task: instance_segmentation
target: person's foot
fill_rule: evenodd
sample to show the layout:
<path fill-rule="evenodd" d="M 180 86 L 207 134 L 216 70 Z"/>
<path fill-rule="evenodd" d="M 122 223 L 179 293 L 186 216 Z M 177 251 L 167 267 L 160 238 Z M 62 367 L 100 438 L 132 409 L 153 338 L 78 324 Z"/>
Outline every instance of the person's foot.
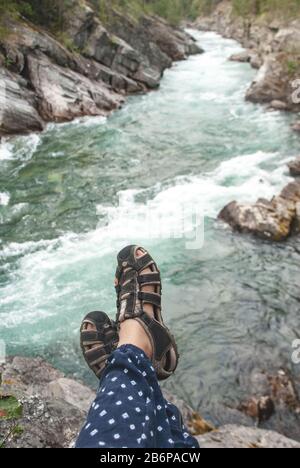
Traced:
<path fill-rule="evenodd" d="M 119 337 L 119 342 L 118 347 L 129 343 L 134 345 L 138 347 L 143 350 L 150 359 L 152 358 L 153 351 L 151 342 L 148 336 L 143 327 L 140 323 L 133 319 L 128 319 L 120 324 Z M 150 318 L 154 318 L 154 309 L 152 305 L 145 303 L 143 309 Z M 155 292 L 155 286 L 147 285 L 141 287 L 141 292 Z M 137 250 L 136 255 L 138 258 L 142 257 L 147 253 L 141 248 Z M 141 271 L 144 274 L 152 273 L 150 266 Z M 115 278 L 115 286 L 119 285 L 118 284 L 118 280 L 119 279 Z M 127 269 L 123 272 L 126 273 Z"/>
<path fill-rule="evenodd" d="M 118 341 L 118 335 L 116 325 L 104 312 L 95 311 L 88 314 L 83 321 L 80 330 L 80 342 L 83 354 L 84 357 L 88 365 L 99 379 L 105 368 L 107 359 L 116 348 Z"/>
<path fill-rule="evenodd" d="M 81 325 L 81 346 L 85 360 L 89 366 L 99 379 L 105 367 L 106 361 L 113 350 L 125 344 L 134 344 L 145 352 L 147 356 L 151 359 L 152 355 L 152 345 L 143 327 L 136 320 L 127 320 L 121 324 L 118 337 L 115 323 L 103 312 L 92 312 L 86 316 Z M 144 304 L 144 311 L 152 318 L 155 316 L 152 304 Z M 147 285 L 142 288 L 142 292 L 155 292 L 156 287 Z M 142 257 L 146 253 L 140 248 L 137 253 L 137 257 Z M 145 268 L 144 273 L 150 273 L 153 271 L 149 268 Z M 117 285 L 117 279 L 115 279 L 115 285 Z"/>
<path fill-rule="evenodd" d="M 115 282 L 117 297 L 117 313 L 116 322 L 119 328 L 119 347 L 126 344 L 132 344 L 142 349 L 151 360 L 160 380 L 164 380 L 172 375 L 176 369 L 179 357 L 175 340 L 163 321 L 161 310 L 161 279 L 159 270 L 153 259 L 147 251 L 139 246 L 132 245 L 122 249 L 118 256 L 118 264 Z"/>

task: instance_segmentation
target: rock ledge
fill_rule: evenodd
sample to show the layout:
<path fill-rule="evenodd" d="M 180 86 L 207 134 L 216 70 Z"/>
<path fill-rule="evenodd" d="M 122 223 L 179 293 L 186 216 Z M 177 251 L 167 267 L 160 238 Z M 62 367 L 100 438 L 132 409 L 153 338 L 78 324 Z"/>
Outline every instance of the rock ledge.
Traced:
<path fill-rule="evenodd" d="M 30 358 L 16 357 L 9 358 L 6 364 L 0 366 L 1 381 L 0 396 L 13 395 L 18 398 L 22 406 L 23 412 L 22 417 L 16 421 L 18 429 L 15 434 L 6 438 L 11 429 L 12 421 L 7 420 L 0 416 L 0 443 L 5 439 L 5 448 L 68 448 L 72 446 L 81 427 L 85 420 L 86 415 L 95 394 L 90 388 L 75 380 L 65 377 L 62 373 L 40 358 Z M 270 447 L 300 448 L 300 444 L 275 432 L 262 430 L 251 427 L 232 425 L 222 427 L 217 431 L 186 404 L 169 393 L 165 391 L 165 397 L 178 406 L 189 429 L 197 437 L 202 448 L 219 448 L 238 447 L 247 448 Z"/>

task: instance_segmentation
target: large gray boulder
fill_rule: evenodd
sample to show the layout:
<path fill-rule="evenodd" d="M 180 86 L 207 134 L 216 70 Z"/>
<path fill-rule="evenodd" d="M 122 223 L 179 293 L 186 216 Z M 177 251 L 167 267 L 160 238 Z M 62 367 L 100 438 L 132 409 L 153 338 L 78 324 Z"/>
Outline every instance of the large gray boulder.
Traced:
<path fill-rule="evenodd" d="M 82 397 L 91 398 L 93 394 L 89 388 L 73 381 L 65 382 L 63 374 L 41 359 L 35 359 L 16 357 L 0 367 L 1 382 L 0 395 L 13 395 L 19 400 L 22 410 L 22 414 L 20 418 L 13 420 L 18 430 L 15 434 L 11 432 L 13 421 L 0 418 L 0 441 L 6 439 L 5 448 L 68 448 L 74 441 L 85 420 L 87 408 L 87 401 Z"/>
<path fill-rule="evenodd" d="M 59 122 L 71 120 L 77 117 L 87 115 L 95 116 L 98 115 L 104 115 L 120 106 L 121 102 L 120 97 L 107 88 L 104 83 L 94 81 L 69 69 L 64 68 L 51 62 L 49 58 L 43 54 L 39 53 L 34 55 L 30 53 L 27 57 L 28 74 L 39 100 L 38 108 L 40 114 L 45 121 L 52 121 Z"/>
<path fill-rule="evenodd" d="M 39 131 L 43 129 L 43 123 L 37 111 L 35 98 L 33 93 L 27 88 L 27 83 L 17 75 L 4 69 L 0 69 L 0 137 L 8 135 L 12 133 L 17 134 L 29 133 L 30 132 Z"/>
<path fill-rule="evenodd" d="M 78 410 L 83 411 L 87 414 L 93 401 L 95 397 L 95 392 L 90 389 L 86 386 L 81 383 L 69 378 L 63 377 L 50 382 L 46 388 L 44 393 L 47 393 L 51 399 L 57 400 L 61 400 L 66 402 L 73 407 L 77 408 Z"/>
<path fill-rule="evenodd" d="M 299 234 L 300 220 L 299 216 L 300 210 L 300 183 L 296 181 L 290 183 L 284 188 L 279 196 L 275 197 L 270 201 L 264 199 L 260 199 L 254 204 L 243 204 L 233 201 L 223 208 L 219 214 L 218 218 L 231 226 L 234 230 L 244 233 L 250 233 L 267 240 L 274 241 L 282 241 L 288 238 L 292 234 Z"/>
<path fill-rule="evenodd" d="M 300 48 L 300 20 L 293 20 L 288 26 L 284 27 L 279 27 L 278 31 L 274 38 L 272 42 L 272 46 L 273 50 L 299 54 Z"/>
<path fill-rule="evenodd" d="M 116 11 L 112 11 L 110 19 L 106 26 L 109 31 L 121 38 L 129 44 L 144 57 L 146 57 L 149 62 L 150 67 L 160 71 L 161 74 L 166 68 L 170 67 L 173 61 L 185 59 L 188 55 L 202 53 L 203 51 L 191 36 L 182 30 L 171 27 L 168 23 L 161 18 L 154 16 L 145 15 L 136 20 L 127 15 L 121 14 Z"/>
<path fill-rule="evenodd" d="M 170 26 L 164 19 L 154 16 L 144 15 L 140 21 L 140 28 L 145 36 L 149 38 L 153 43 L 157 45 L 162 52 L 172 59 L 172 61 L 184 60 L 187 56 L 195 54 L 203 53 L 203 49 L 197 45 L 196 41 L 187 33 L 182 30 Z"/>
<path fill-rule="evenodd" d="M 287 75 L 287 71 L 284 67 L 284 56 L 272 55 L 266 58 L 256 77 L 252 83 L 246 94 L 246 99 L 252 102 L 259 103 L 269 103 L 276 100 L 286 102 L 288 94 L 288 86 L 289 80 Z M 292 90 L 290 90 L 290 95 L 292 94 Z"/>
<path fill-rule="evenodd" d="M 229 224 L 233 229 L 242 233 L 250 233 L 265 239 L 275 241 L 281 241 L 286 239 L 289 235 L 292 222 L 295 216 L 295 209 L 293 204 L 289 205 L 281 200 L 269 202 L 266 200 L 260 200 L 254 204 L 240 204 L 234 201 L 227 205 L 219 214 L 219 219 Z"/>
<path fill-rule="evenodd" d="M 230 61 L 244 63 L 250 63 L 251 67 L 255 69 L 260 69 L 263 64 L 263 60 L 262 59 L 258 53 L 250 49 L 248 49 L 241 52 L 232 55 L 229 59 Z"/>
<path fill-rule="evenodd" d="M 299 157 L 295 159 L 289 163 L 288 162 L 288 166 L 290 171 L 291 176 L 296 177 L 300 177 L 300 155 Z"/>
<path fill-rule="evenodd" d="M 249 50 L 247 50 L 237 53 L 234 54 L 230 56 L 229 60 L 235 62 L 245 63 L 249 63 L 251 59 L 251 54 Z"/>

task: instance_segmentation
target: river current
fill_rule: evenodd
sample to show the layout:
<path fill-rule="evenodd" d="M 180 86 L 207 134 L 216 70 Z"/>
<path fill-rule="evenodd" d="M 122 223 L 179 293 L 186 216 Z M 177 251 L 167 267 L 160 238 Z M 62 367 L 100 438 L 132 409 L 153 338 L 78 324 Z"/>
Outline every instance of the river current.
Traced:
<path fill-rule="evenodd" d="M 250 377 L 255 370 L 270 370 L 285 366 L 299 376 L 300 369 L 291 363 L 292 341 L 299 337 L 300 239 L 292 239 L 283 244 L 271 244 L 233 233 L 216 220 L 219 210 L 231 200 L 254 201 L 259 197 L 271 197 L 279 192 L 289 180 L 286 163 L 300 152 L 299 138 L 290 130 L 291 117 L 287 114 L 267 111 L 264 107 L 245 102 L 244 95 L 256 72 L 249 65 L 227 61 L 230 55 L 241 50 L 237 43 L 214 34 L 192 31 L 207 52 L 176 64 L 166 72 L 159 90 L 146 95 L 130 97 L 123 108 L 108 118 L 84 118 L 67 124 L 49 125 L 43 133 L 3 141 L 0 146 L 0 338 L 6 341 L 8 353 L 44 357 L 64 371 L 96 386 L 96 381 L 83 362 L 78 342 L 78 329 L 83 315 L 92 310 L 105 310 L 113 317 L 115 313 L 113 279 L 116 252 L 127 243 L 143 243 L 157 259 L 163 274 L 164 312 L 168 323 L 177 337 L 181 356 L 177 374 L 165 385 L 216 423 L 220 420 L 220 404 L 232 406 L 251 393 Z M 187 225 L 181 221 L 185 207 L 199 208 L 204 216 L 204 244 L 202 248 L 187 249 Z M 168 227 L 177 234 L 172 236 L 163 232 Z M 143 217 L 150 212 L 150 220 Z"/>

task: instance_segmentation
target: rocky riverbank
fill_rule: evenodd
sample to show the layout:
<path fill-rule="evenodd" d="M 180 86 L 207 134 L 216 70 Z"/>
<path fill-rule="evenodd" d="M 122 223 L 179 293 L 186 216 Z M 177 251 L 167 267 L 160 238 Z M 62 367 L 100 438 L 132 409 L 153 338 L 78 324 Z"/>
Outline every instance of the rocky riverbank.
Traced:
<path fill-rule="evenodd" d="M 247 62 L 259 72 L 247 91 L 246 99 L 252 102 L 265 104 L 274 110 L 292 111 L 296 113 L 300 111 L 299 83 L 297 80 L 300 76 L 300 19 L 289 19 L 279 18 L 273 19 L 265 15 L 254 17 L 241 18 L 235 14 L 231 3 L 226 0 L 219 4 L 209 17 L 201 17 L 192 25 L 198 29 L 215 31 L 228 38 L 232 38 L 240 42 L 247 51 L 234 56 L 230 60 Z M 300 130 L 300 123 L 295 120 L 292 128 L 296 131 Z"/>
<path fill-rule="evenodd" d="M 72 447 L 77 434 L 85 420 L 88 409 L 95 395 L 91 389 L 80 382 L 69 378 L 41 359 L 15 357 L 9 358 L 6 364 L 0 367 L 1 382 L 0 391 L 0 444 L 7 448 L 67 448 Z M 254 427 L 233 424 L 225 425 L 216 430 L 208 423 L 202 419 L 200 415 L 182 401 L 165 392 L 166 398 L 175 403 L 181 411 L 185 422 L 191 432 L 197 437 L 202 448 L 273 448 L 300 448 L 300 443 L 275 432 Z M 259 378 L 261 391 L 262 380 L 268 386 L 272 386 L 278 402 L 288 400 L 289 404 L 299 403 L 292 389 L 292 385 L 286 374 L 282 374 L 271 381 L 266 375 Z M 251 406 L 250 401 L 240 409 L 249 415 L 249 408 L 255 408 L 253 401 Z M 254 425 L 256 416 L 252 411 L 251 416 Z M 264 391 L 268 391 L 265 386 Z"/>
<path fill-rule="evenodd" d="M 193 26 L 199 29 L 207 31 L 216 31 L 225 37 L 234 39 L 241 43 L 246 50 L 230 57 L 230 61 L 237 61 L 247 63 L 259 71 L 246 93 L 245 100 L 266 105 L 269 110 L 286 111 L 294 112 L 297 117 L 300 110 L 299 80 L 300 74 L 300 19 L 289 19 L 279 18 L 271 20 L 270 16 L 265 16 L 241 18 L 234 13 L 232 2 L 223 0 L 208 17 L 199 17 Z M 298 178 L 300 174 L 299 158 L 289 165 L 290 174 L 297 179 L 285 187 L 279 195 L 270 200 L 260 199 L 254 204 L 242 204 L 232 200 L 220 213 L 218 218 L 231 226 L 234 230 L 244 233 L 250 233 L 267 240 L 274 241 L 282 241 L 293 235 L 300 234 L 300 182 Z M 300 132 L 300 123 L 296 117 L 292 127 L 295 132 Z"/>
<path fill-rule="evenodd" d="M 179 29 L 170 26 L 161 18 L 145 15 L 137 19 L 112 10 L 110 20 L 103 24 L 95 10 L 85 1 L 73 0 L 64 20 L 65 27 L 61 39 L 23 19 L 6 19 L 7 34 L 0 39 L 0 137 L 13 134 L 21 134 L 42 130 L 47 122 L 58 122 L 69 121 L 77 117 L 88 115 L 104 115 L 121 106 L 124 96 L 157 88 L 164 70 L 172 65 L 172 61 L 183 60 L 189 55 L 203 52 L 190 35 Z"/>
<path fill-rule="evenodd" d="M 272 241 L 283 241 L 293 235 L 299 235 L 300 231 L 300 157 L 288 164 L 291 175 L 295 177 L 295 181 L 288 184 L 279 195 L 272 198 L 272 200 L 258 199 L 256 203 L 252 204 L 243 204 L 233 201 L 223 208 L 218 217 L 221 220 L 228 224 L 235 230 L 242 233 L 249 233 L 261 238 Z"/>

